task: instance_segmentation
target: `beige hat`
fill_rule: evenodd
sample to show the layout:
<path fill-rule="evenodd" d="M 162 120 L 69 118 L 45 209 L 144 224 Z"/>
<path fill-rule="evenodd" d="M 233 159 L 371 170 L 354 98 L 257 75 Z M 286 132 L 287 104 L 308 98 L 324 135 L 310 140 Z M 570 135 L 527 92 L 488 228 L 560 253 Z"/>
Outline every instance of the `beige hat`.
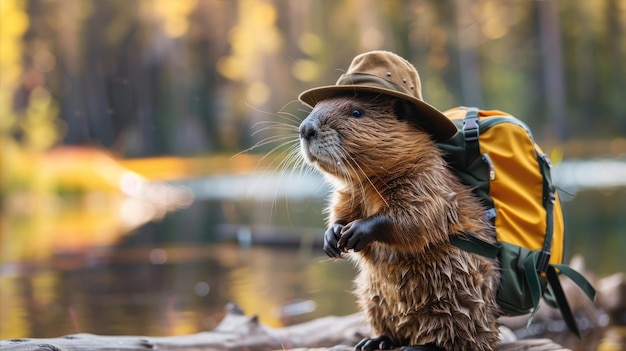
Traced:
<path fill-rule="evenodd" d="M 322 100 L 339 95 L 352 94 L 357 91 L 379 93 L 403 99 L 414 104 L 420 113 L 417 117 L 432 126 L 432 130 L 428 130 L 437 140 L 444 141 L 449 139 L 457 132 L 457 128 L 448 118 L 435 108 L 423 101 L 419 75 L 413 65 L 403 58 L 391 52 L 385 51 L 372 51 L 356 56 L 353 60 L 346 73 L 341 76 L 335 85 L 315 88 L 305 91 L 299 95 L 299 100 L 312 107 Z"/>

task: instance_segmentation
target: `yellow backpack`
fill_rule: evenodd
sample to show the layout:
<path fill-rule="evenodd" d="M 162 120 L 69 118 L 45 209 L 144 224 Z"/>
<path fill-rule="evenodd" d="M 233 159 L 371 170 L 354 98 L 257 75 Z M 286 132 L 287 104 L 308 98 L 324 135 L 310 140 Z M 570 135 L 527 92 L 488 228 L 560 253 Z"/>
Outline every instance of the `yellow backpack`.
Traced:
<path fill-rule="evenodd" d="M 505 315 L 518 315 L 530 313 L 529 324 L 542 296 L 548 304 L 559 308 L 570 330 L 579 335 L 578 329 L 559 282 L 558 274 L 564 274 L 573 280 L 592 300 L 596 297 L 594 289 L 583 276 L 569 267 L 562 264 L 564 231 L 562 211 L 555 185 L 551 180 L 551 161 L 536 144 L 529 129 L 523 122 L 509 114 L 495 110 L 486 111 L 475 108 L 459 107 L 443 112 L 461 131 L 448 141 L 438 144 L 448 163 L 466 185 L 471 186 L 487 208 L 485 215 L 494 223 L 497 244 L 489 244 L 467 233 L 453 240 L 453 244 L 462 249 L 499 260 L 501 270 L 501 283 L 497 297 L 500 308 Z"/>

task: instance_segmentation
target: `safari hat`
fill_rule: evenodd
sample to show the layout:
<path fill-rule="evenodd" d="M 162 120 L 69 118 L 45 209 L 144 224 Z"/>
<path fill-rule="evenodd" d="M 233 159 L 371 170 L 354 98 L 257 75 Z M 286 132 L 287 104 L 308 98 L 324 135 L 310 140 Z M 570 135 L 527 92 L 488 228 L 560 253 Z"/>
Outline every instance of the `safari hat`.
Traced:
<path fill-rule="evenodd" d="M 322 100 L 341 95 L 351 95 L 357 92 L 367 92 L 383 94 L 403 99 L 414 104 L 419 112 L 418 119 L 422 119 L 426 124 L 432 126 L 428 131 L 439 141 L 449 140 L 457 131 L 456 126 L 440 111 L 423 101 L 419 75 L 413 65 L 403 58 L 391 52 L 385 51 L 372 51 L 358 55 L 354 58 L 346 73 L 340 76 L 335 85 L 319 87 L 307 90 L 299 95 L 299 100 L 312 107 Z"/>

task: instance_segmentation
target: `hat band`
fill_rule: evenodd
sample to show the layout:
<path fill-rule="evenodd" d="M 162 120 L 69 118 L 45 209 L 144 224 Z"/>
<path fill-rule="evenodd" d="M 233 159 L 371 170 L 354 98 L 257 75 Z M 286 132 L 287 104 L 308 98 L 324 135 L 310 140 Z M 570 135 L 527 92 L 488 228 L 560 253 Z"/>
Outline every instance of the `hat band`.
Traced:
<path fill-rule="evenodd" d="M 354 73 L 350 74 L 342 74 L 336 83 L 336 85 L 360 85 L 381 88 L 391 90 L 405 94 L 413 97 L 413 95 L 403 87 L 399 85 L 374 75 L 362 73 Z"/>

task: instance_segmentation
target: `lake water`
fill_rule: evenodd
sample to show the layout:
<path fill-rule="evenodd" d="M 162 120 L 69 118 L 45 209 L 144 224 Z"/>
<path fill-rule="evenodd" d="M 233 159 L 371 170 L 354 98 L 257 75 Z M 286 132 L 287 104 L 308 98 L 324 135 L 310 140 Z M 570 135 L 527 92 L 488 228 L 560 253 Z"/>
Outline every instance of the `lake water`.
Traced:
<path fill-rule="evenodd" d="M 175 335 L 195 333 L 213 328 L 223 316 L 225 306 L 230 300 L 239 304 L 247 314 L 258 314 L 265 325 L 278 327 L 329 315 L 346 315 L 357 311 L 351 291 L 354 269 L 348 262 L 327 260 L 319 247 L 323 229 L 322 200 L 303 197 L 287 201 L 277 197 L 275 201 L 224 199 L 216 200 L 200 199 L 188 208 L 169 214 L 160 220 L 149 222 L 127 233 L 112 234 L 116 238 L 108 244 L 74 246 L 62 245 L 77 239 L 64 229 L 47 228 L 50 243 L 39 250 L 47 253 L 7 259 L 7 247 L 3 248 L 3 259 L 0 268 L 0 339 L 24 337 L 52 337 L 81 332 L 110 335 Z M 576 254 L 582 254 L 589 270 L 599 277 L 626 270 L 626 188 L 615 188 L 611 190 L 579 192 L 573 200 L 564 203 L 568 236 L 566 243 L 566 259 Z M 606 345 L 616 345 L 622 349 L 626 333 L 623 328 L 614 328 L 607 332 L 591 334 L 584 343 L 567 337 L 559 341 L 578 350 L 607 349 Z M 1 242 L 28 252 L 28 246 L 41 241 L 30 229 L 18 230 L 27 218 L 3 217 L 3 228 L 11 228 Z M 85 227 L 79 237 L 95 237 L 105 235 L 101 227 Z"/>

